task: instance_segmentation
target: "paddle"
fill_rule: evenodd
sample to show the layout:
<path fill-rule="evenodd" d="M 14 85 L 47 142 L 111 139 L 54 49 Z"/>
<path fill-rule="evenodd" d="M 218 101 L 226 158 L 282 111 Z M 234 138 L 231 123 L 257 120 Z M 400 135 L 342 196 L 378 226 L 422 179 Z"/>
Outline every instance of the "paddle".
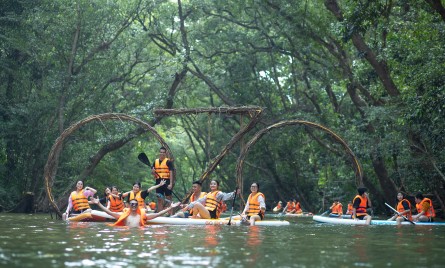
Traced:
<path fill-rule="evenodd" d="M 410 220 L 406 217 L 403 215 L 402 215 L 396 210 L 388 204 L 385 202 L 386 207 L 387 206 L 396 213 L 400 216 L 402 217 L 407 221 L 414 225 L 416 224 L 414 222 Z"/>
<path fill-rule="evenodd" d="M 138 155 L 138 159 L 143 163 L 151 168 L 152 167 L 148 158 L 146 154 L 142 152 Z M 180 201 L 183 200 L 177 196 L 173 190 L 171 190 L 174 196 Z M 155 174 L 159 177 L 160 177 L 158 173 L 155 170 Z"/>
<path fill-rule="evenodd" d="M 331 209 L 328 209 L 328 210 L 322 213 L 321 216 L 325 216 L 327 214 L 331 212 Z"/>
<path fill-rule="evenodd" d="M 236 199 L 236 198 L 238 187 L 236 187 L 234 194 L 235 195 L 233 199 L 231 211 L 229 220 L 227 225 L 231 225 L 231 221 L 233 212 Z"/>

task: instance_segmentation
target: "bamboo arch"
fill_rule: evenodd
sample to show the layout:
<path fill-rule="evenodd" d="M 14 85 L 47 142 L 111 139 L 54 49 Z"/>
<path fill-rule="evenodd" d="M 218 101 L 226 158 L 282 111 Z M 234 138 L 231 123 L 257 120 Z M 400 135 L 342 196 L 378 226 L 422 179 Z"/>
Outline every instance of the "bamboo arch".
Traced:
<path fill-rule="evenodd" d="M 333 137 L 337 142 L 341 144 L 346 153 L 350 156 L 352 160 L 356 178 L 356 186 L 363 185 L 363 175 L 362 170 L 357 158 L 344 140 L 331 130 L 319 124 L 307 121 L 299 120 L 285 120 L 287 121 L 282 121 L 269 126 L 257 132 L 252 138 L 245 146 L 243 150 L 238 158 L 236 168 L 236 174 L 237 184 L 240 185 L 242 184 L 242 175 L 244 160 L 248 153 L 251 147 L 263 136 L 267 133 L 274 129 L 294 125 L 302 125 L 318 129 L 323 131 L 327 133 Z"/>
<path fill-rule="evenodd" d="M 63 215 L 54 200 L 53 196 L 51 192 L 51 187 L 53 183 L 56 172 L 55 169 L 59 152 L 62 150 L 64 140 L 68 137 L 74 132 L 84 125 L 97 120 L 100 122 L 110 120 L 129 121 L 134 123 L 140 126 L 146 130 L 152 133 L 162 146 L 166 148 L 168 157 L 173 159 L 173 156 L 169 147 L 162 137 L 158 133 L 154 128 L 147 123 L 141 120 L 131 116 L 125 114 L 115 113 L 104 113 L 106 114 L 92 115 L 90 116 L 71 125 L 71 126 L 64 130 L 62 134 L 58 137 L 53 145 L 49 154 L 47 162 L 44 169 L 45 186 L 47 195 L 50 203 L 53 207 L 60 218 Z"/>

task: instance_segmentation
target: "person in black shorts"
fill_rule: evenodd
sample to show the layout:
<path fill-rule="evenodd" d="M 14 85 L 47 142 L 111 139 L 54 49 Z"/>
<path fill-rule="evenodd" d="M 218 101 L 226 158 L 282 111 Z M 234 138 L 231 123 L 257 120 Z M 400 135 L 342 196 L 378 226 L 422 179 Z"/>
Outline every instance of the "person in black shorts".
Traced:
<path fill-rule="evenodd" d="M 161 211 L 164 207 L 165 198 L 171 202 L 172 198 L 172 192 L 174 184 L 173 172 L 174 168 L 173 163 L 170 159 L 166 157 L 166 148 L 161 146 L 159 153 L 159 158 L 154 161 L 152 168 L 152 173 L 156 181 L 157 186 L 162 180 L 166 180 L 166 184 L 156 189 L 157 197 L 157 211 Z M 170 211 L 170 214 L 174 212 Z"/>

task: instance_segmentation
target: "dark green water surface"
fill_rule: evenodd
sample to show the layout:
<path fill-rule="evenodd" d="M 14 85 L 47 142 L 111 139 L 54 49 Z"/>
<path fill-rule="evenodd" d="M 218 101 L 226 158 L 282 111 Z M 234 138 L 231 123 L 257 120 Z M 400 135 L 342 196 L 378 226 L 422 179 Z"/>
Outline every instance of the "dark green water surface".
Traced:
<path fill-rule="evenodd" d="M 0 216 L 0 267 L 276 267 L 445 267 L 445 226 L 339 226 L 315 223 L 309 218 L 289 219 L 291 225 L 279 227 L 218 226 L 165 226 L 157 225 L 144 228 L 127 229 L 110 227 L 105 223 L 66 223 L 59 220 L 52 220 L 49 215 L 2 214 Z"/>

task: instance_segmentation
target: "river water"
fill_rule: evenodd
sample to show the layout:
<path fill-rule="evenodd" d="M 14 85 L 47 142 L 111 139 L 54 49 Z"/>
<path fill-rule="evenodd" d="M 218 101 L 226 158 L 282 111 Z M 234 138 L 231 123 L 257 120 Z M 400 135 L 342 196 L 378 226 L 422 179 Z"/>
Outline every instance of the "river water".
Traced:
<path fill-rule="evenodd" d="M 289 219 L 291 225 L 276 227 L 222 226 L 167 226 L 157 225 L 131 229 L 110 227 L 105 223 L 69 223 L 53 219 L 47 214 L 26 215 L 2 213 L 0 217 L 0 267 L 186 267 L 369 267 L 445 267 L 445 226 L 348 226 L 317 224 L 309 218 Z"/>

